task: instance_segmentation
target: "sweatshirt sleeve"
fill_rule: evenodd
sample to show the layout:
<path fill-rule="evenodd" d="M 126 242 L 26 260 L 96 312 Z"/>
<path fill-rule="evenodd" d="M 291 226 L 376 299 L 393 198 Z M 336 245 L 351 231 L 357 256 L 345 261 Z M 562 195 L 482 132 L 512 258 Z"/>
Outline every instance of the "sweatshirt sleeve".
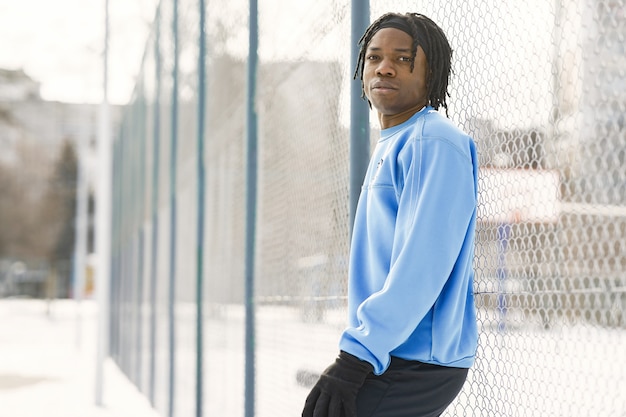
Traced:
<path fill-rule="evenodd" d="M 408 339 L 436 302 L 453 269 L 462 247 L 476 206 L 475 174 L 471 150 L 463 149 L 443 138 L 414 139 L 405 145 L 396 161 L 394 186 L 397 202 L 396 224 L 393 232 L 393 243 L 388 271 L 382 288 L 365 299 L 356 309 L 356 323 L 345 331 L 340 342 L 340 348 L 373 364 L 377 375 L 383 373 L 389 365 L 391 352 Z"/>

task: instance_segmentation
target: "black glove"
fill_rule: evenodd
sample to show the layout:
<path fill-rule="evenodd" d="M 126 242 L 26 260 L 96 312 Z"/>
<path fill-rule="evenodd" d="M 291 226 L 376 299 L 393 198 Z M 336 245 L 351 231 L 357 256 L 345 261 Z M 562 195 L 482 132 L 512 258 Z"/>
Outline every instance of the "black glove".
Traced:
<path fill-rule="evenodd" d="M 343 351 L 341 351 L 335 362 L 324 371 L 306 399 L 302 417 L 356 417 L 356 397 L 368 374 L 373 372 L 373 366 L 369 363 Z"/>

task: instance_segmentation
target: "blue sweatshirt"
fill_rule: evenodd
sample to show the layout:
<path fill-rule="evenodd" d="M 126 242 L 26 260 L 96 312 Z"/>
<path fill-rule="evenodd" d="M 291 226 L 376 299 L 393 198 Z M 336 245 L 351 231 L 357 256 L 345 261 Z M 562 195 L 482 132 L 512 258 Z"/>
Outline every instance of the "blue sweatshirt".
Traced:
<path fill-rule="evenodd" d="M 375 374 L 382 374 L 389 365 L 391 356 L 446 366 L 468 368 L 473 364 L 477 343 L 477 330 L 473 291 L 473 260 L 477 191 L 478 163 L 474 141 L 431 107 L 426 107 L 405 122 L 382 131 L 368 168 L 357 208 L 351 246 L 348 299 L 349 325 L 340 338 L 339 348 L 373 364 Z"/>

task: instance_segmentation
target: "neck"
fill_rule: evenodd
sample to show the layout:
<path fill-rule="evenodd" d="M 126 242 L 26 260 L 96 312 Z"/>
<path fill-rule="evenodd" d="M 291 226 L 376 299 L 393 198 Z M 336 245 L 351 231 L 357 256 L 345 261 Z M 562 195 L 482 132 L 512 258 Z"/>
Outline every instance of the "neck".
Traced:
<path fill-rule="evenodd" d="M 390 115 L 383 114 L 379 112 L 378 115 L 379 122 L 381 129 L 385 129 L 393 127 L 403 123 L 409 119 L 424 108 L 426 104 L 419 104 L 398 114 Z"/>

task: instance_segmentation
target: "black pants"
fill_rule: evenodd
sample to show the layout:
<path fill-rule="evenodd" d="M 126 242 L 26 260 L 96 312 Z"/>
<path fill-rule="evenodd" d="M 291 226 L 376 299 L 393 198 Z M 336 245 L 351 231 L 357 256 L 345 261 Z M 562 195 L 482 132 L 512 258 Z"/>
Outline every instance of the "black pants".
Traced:
<path fill-rule="evenodd" d="M 392 357 L 391 365 L 381 376 L 371 375 L 367 378 L 357 397 L 357 417 L 433 417 L 441 415 L 446 408 L 459 393 L 466 379 L 468 370 L 464 368 L 456 368 L 434 365 Z"/>

